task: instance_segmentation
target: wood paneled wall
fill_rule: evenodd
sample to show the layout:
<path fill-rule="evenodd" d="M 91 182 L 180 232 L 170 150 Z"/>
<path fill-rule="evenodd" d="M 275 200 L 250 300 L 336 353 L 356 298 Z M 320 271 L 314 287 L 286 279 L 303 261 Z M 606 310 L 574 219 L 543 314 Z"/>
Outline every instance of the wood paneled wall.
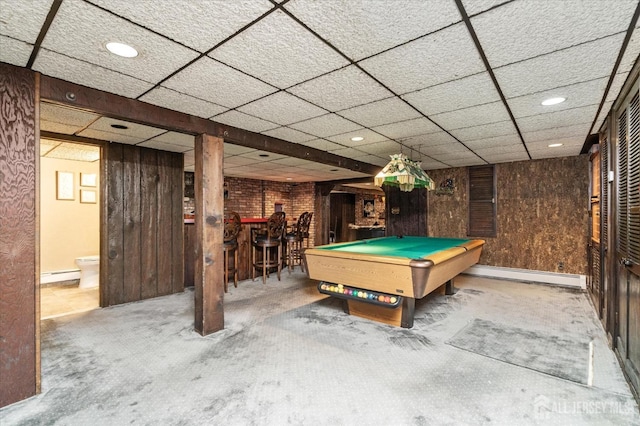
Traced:
<path fill-rule="evenodd" d="M 39 100 L 36 74 L 28 70 L 0 63 L 0 94 L 1 99 L 0 132 L 0 408 L 36 394 L 39 390 L 39 323 L 36 308 L 39 304 L 39 291 L 36 278 L 39 274 L 38 225 L 36 214 L 38 207 L 38 185 L 37 166 L 39 159 Z"/>
<path fill-rule="evenodd" d="M 588 155 L 496 164 L 497 190 L 497 238 L 487 238 L 480 261 L 484 265 L 576 274 L 587 274 L 587 262 L 589 183 L 589 172 Z M 429 175 L 438 185 L 447 178 L 453 178 L 455 183 L 454 195 L 436 195 L 434 191 L 429 192 L 428 227 L 430 236 L 466 237 L 466 228 L 468 207 L 467 190 L 467 168 L 429 170 Z"/>
<path fill-rule="evenodd" d="M 134 146 L 111 143 L 104 147 L 104 177 L 102 181 L 102 192 L 105 198 L 102 223 L 101 272 L 101 307 L 141 300 L 183 291 L 183 154 L 161 151 Z"/>
<path fill-rule="evenodd" d="M 384 185 L 383 188 L 386 196 L 385 213 L 386 235 L 391 236 L 409 235 L 414 236 L 424 236 L 429 235 L 427 231 L 427 190 L 423 188 L 421 189 L 415 189 L 410 192 L 401 191 L 399 187 L 395 187 Z"/>

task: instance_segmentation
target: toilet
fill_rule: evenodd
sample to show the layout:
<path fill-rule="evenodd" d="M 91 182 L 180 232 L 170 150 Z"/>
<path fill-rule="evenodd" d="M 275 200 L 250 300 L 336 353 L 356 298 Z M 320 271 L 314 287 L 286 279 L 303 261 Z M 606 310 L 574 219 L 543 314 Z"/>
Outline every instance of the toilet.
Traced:
<path fill-rule="evenodd" d="M 99 284 L 99 258 L 98 254 L 93 256 L 89 256 L 79 257 L 75 259 L 75 264 L 79 267 L 80 271 L 80 279 L 79 288 L 88 288 L 97 287 Z"/>

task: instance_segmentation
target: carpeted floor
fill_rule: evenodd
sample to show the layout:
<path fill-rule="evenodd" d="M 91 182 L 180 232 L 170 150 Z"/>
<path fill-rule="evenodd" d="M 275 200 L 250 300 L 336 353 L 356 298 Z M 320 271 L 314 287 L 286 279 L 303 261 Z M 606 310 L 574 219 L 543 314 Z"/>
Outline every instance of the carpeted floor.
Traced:
<path fill-rule="evenodd" d="M 417 303 L 415 324 L 412 329 L 397 328 L 344 314 L 340 302 L 317 293 L 316 286 L 298 271 L 279 280 L 272 276 L 265 285 L 259 280 L 242 282 L 225 296 L 225 330 L 204 338 L 193 330 L 193 290 L 176 295 L 42 321 L 42 394 L 0 410 L 0 425 L 419 425 L 464 424 L 522 425 L 531 424 L 593 424 L 632 425 L 640 423 L 637 406 L 585 293 L 555 287 L 463 276 L 456 281 L 457 295 L 430 295 Z M 586 386 L 589 341 L 594 343 L 593 386 Z"/>

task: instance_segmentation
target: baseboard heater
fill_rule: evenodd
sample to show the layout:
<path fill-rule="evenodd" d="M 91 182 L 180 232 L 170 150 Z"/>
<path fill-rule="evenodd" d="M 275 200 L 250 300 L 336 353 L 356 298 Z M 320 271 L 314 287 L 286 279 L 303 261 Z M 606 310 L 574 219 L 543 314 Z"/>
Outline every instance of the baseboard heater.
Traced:
<path fill-rule="evenodd" d="M 40 284 L 44 284 L 65 281 L 80 279 L 80 270 L 63 270 L 61 271 L 56 271 L 44 273 L 41 274 Z"/>
<path fill-rule="evenodd" d="M 518 281 L 548 284 L 581 289 L 586 289 L 586 276 L 577 274 L 567 274 L 521 269 L 481 265 L 475 265 L 462 272 L 465 274 L 477 276 L 506 279 Z"/>

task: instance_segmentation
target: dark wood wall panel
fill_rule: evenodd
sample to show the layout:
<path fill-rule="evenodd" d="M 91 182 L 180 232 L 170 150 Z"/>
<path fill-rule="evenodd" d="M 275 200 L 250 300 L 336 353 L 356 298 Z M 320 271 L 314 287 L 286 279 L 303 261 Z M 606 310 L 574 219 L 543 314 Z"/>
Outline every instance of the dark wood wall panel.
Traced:
<path fill-rule="evenodd" d="M 479 263 L 487 265 L 576 274 L 588 274 L 587 250 L 589 217 L 587 209 L 589 198 L 588 190 L 589 172 L 588 155 L 570 157 L 496 164 L 497 190 L 497 238 L 488 238 Z M 434 191 L 429 192 L 429 235 L 437 236 L 466 237 L 466 228 L 468 201 L 466 191 L 466 168 L 428 171 L 438 187 L 446 178 L 454 178 L 455 188 L 453 195 L 436 195 Z"/>
<path fill-rule="evenodd" d="M 141 212 L 141 239 L 142 247 L 140 259 L 141 275 L 141 299 L 151 298 L 158 294 L 157 282 L 158 274 L 157 256 L 158 252 L 158 185 L 159 177 L 158 173 L 157 152 L 153 150 L 145 149 L 141 149 L 140 155 L 141 171 L 141 193 L 142 197 Z"/>
<path fill-rule="evenodd" d="M 105 278 L 105 297 L 101 305 L 107 306 L 151 298 L 176 292 L 183 291 L 183 238 L 182 234 L 183 154 L 160 151 L 134 146 L 111 143 L 105 149 L 107 207 L 107 225 L 102 239 L 108 241 L 108 262 L 103 267 Z"/>
<path fill-rule="evenodd" d="M 31 71 L 0 63 L 0 91 L 1 95 L 0 134 L 0 248 L 0 365 L 0 407 L 5 406 L 34 395 L 38 391 L 39 373 L 36 344 L 39 340 L 36 321 L 37 281 L 37 219 L 36 215 L 37 195 L 37 183 L 36 166 L 39 154 L 38 129 L 38 100 L 36 75 Z"/>
<path fill-rule="evenodd" d="M 184 159 L 183 155 L 172 155 L 172 166 L 170 171 L 171 175 L 171 188 L 172 200 L 171 207 L 172 211 L 171 226 L 172 241 L 171 272 L 172 276 L 171 285 L 171 293 L 182 292 L 185 286 L 184 275 L 184 262 L 175 262 L 174 259 L 183 258 L 184 249 L 183 208 L 183 198 L 184 196 L 182 188 L 184 188 Z"/>
<path fill-rule="evenodd" d="M 384 185 L 383 188 L 386 197 L 385 208 L 385 215 L 386 235 L 391 236 L 409 235 L 414 236 L 427 236 L 427 194 L 425 189 L 415 189 L 409 192 L 405 192 L 396 187 Z"/>
<path fill-rule="evenodd" d="M 161 224 L 157 229 L 157 243 L 159 247 L 171 247 L 172 243 L 172 232 L 173 228 L 172 223 L 173 214 L 172 207 L 173 200 L 172 191 L 172 176 L 171 171 L 173 166 L 172 161 L 173 155 L 167 152 L 157 151 L 158 175 L 157 202 L 157 212 L 158 216 L 157 223 Z M 173 254 L 172 250 L 158 250 L 157 255 L 157 292 L 160 296 L 172 293 L 172 269 L 171 262 Z"/>
<path fill-rule="evenodd" d="M 139 259 L 141 255 L 141 212 L 142 198 L 140 181 L 141 175 L 140 149 L 134 146 L 120 145 L 123 150 L 123 171 L 122 180 L 124 188 L 121 194 L 124 208 L 123 225 L 123 247 L 124 259 L 130 258 Z M 129 301 L 141 300 L 141 262 L 124 262 L 124 275 L 120 278 L 124 289 L 124 300 Z"/>

